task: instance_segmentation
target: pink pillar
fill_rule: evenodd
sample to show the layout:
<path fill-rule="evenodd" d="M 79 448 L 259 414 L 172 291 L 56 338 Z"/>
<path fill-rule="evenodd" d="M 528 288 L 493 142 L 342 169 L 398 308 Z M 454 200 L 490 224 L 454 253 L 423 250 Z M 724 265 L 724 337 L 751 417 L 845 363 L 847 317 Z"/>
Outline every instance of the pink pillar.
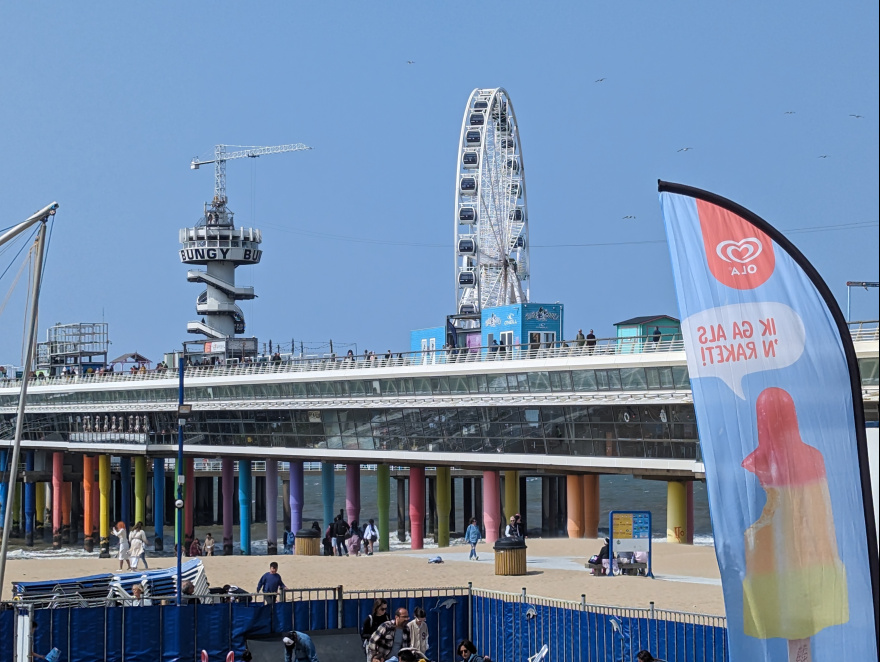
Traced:
<path fill-rule="evenodd" d="M 500 494 L 500 474 L 496 471 L 484 471 L 482 483 L 483 485 L 483 521 L 485 528 L 485 536 L 486 542 L 491 544 L 498 540 L 501 523 Z"/>
<path fill-rule="evenodd" d="M 425 498 L 425 467 L 411 467 L 409 478 L 409 508 L 411 543 L 411 550 L 423 550 L 424 538 Z"/>
<path fill-rule="evenodd" d="M 94 534 L 94 539 L 96 546 L 100 541 L 100 490 L 96 484 L 92 491 L 92 523 Z M 93 462 L 93 466 L 97 466 L 99 456 L 95 456 Z"/>
<path fill-rule="evenodd" d="M 61 548 L 61 543 L 62 528 L 63 492 L 64 488 L 63 477 L 63 464 L 64 452 L 53 452 L 53 459 L 52 483 L 53 491 L 52 521 L 53 543 L 53 548 Z"/>
<path fill-rule="evenodd" d="M 361 502 L 360 495 L 360 463 L 350 463 L 346 465 L 346 507 L 347 521 L 351 523 L 360 519 Z"/>
<path fill-rule="evenodd" d="M 688 544 L 693 544 L 694 538 L 694 514 L 693 491 L 694 481 L 688 481 L 685 483 L 686 497 L 686 527 L 685 542 Z"/>

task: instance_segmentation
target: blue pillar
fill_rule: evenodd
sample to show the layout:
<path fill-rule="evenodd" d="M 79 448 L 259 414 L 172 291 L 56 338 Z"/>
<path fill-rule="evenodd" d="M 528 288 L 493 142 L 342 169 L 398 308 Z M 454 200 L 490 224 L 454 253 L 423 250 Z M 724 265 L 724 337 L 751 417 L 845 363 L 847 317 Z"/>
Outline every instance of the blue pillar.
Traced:
<path fill-rule="evenodd" d="M 33 546 L 34 540 L 35 517 L 36 511 L 36 484 L 33 482 L 26 482 L 24 486 L 25 531 L 25 541 L 27 546 Z M 28 472 L 34 471 L 35 459 L 35 450 L 29 450 L 25 452 L 25 467 Z"/>
<path fill-rule="evenodd" d="M 8 485 L 6 480 L 0 480 L 0 530 L 1 532 L 5 521 L 5 511 L 7 504 L 7 493 Z M 4 449 L 0 451 L 0 474 L 5 474 L 8 468 L 8 450 Z"/>
<path fill-rule="evenodd" d="M 154 458 L 153 467 L 153 501 L 154 547 L 156 551 L 163 551 L 163 539 L 164 535 L 163 530 L 165 506 L 165 463 L 164 458 Z"/>
<path fill-rule="evenodd" d="M 118 519 L 125 522 L 127 531 L 130 527 L 131 521 L 131 458 L 123 455 L 120 459 L 120 513 Z"/>
<path fill-rule="evenodd" d="M 242 555 L 251 555 L 251 533 L 250 529 L 251 521 L 251 461 L 248 459 L 238 459 L 239 485 L 240 532 L 240 551 Z"/>
<path fill-rule="evenodd" d="M 328 525 L 333 522 L 334 516 L 335 476 L 334 467 L 334 463 L 330 462 L 322 462 L 322 497 L 324 518 L 323 531 L 325 531 Z"/>

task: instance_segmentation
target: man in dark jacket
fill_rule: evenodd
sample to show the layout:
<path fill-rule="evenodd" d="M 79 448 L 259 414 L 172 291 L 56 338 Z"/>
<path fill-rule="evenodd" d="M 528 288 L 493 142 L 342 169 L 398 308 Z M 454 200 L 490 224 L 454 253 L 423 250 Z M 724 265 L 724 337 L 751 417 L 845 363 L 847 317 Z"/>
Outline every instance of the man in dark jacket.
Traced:
<path fill-rule="evenodd" d="M 337 556 L 348 556 L 348 550 L 346 542 L 347 536 L 348 538 L 349 526 L 341 514 L 336 517 L 334 522 L 333 533 L 335 538 L 336 550 Z"/>

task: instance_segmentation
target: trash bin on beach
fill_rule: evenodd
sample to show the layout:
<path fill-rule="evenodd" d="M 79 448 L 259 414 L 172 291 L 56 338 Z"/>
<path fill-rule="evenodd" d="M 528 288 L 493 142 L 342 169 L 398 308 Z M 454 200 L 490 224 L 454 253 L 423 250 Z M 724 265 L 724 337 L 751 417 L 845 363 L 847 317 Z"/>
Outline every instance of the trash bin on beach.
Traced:
<path fill-rule="evenodd" d="M 523 539 L 517 538 L 500 538 L 494 543 L 495 559 L 495 576 L 517 576 L 526 574 L 527 547 Z"/>
<path fill-rule="evenodd" d="M 321 532 L 310 528 L 297 531 L 295 535 L 295 555 L 308 556 L 316 556 L 320 555 L 320 544 Z"/>

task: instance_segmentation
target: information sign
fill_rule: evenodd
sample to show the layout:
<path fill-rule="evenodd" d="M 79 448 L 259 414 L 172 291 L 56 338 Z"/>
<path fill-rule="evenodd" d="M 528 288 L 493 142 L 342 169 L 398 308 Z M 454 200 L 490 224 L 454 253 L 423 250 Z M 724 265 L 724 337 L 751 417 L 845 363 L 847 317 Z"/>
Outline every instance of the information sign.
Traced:
<path fill-rule="evenodd" d="M 647 552 L 647 576 L 654 577 L 651 570 L 652 534 L 652 519 L 650 511 L 611 511 L 609 515 L 609 529 L 610 533 L 609 546 L 609 558 L 614 559 L 620 553 Z"/>

